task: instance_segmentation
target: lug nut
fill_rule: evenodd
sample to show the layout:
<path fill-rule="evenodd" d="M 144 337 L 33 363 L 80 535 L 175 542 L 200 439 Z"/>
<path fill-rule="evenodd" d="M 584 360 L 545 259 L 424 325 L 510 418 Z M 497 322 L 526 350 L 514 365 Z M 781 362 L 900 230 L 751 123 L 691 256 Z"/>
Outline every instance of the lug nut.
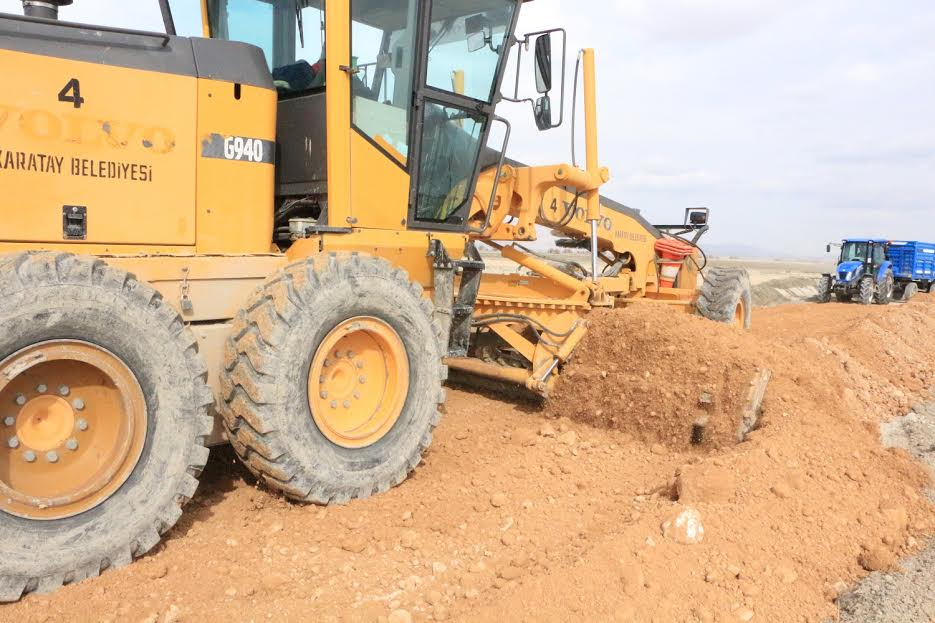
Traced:
<path fill-rule="evenodd" d="M 355 353 L 354 352 L 349 350 L 347 353 L 347 357 L 350 359 L 352 359 L 355 355 Z"/>
<path fill-rule="evenodd" d="M 320 393 L 320 397 L 323 399 L 327 399 L 328 397 L 328 393 L 327 391 L 323 391 Z"/>
<path fill-rule="evenodd" d="M 330 405 L 332 409 L 336 409 L 338 405 L 337 401 L 332 401 Z"/>
<path fill-rule="evenodd" d="M 65 444 L 66 448 L 71 451 L 76 451 L 79 446 L 78 440 L 72 438 L 67 440 Z"/>
<path fill-rule="evenodd" d="M 84 410 L 85 406 L 85 404 L 83 400 L 79 398 L 77 398 L 72 402 L 73 408 L 79 411 Z"/>
<path fill-rule="evenodd" d="M 31 463 L 35 462 L 37 457 L 35 452 L 32 450 L 28 450 L 24 452 L 23 457 L 26 462 Z"/>
<path fill-rule="evenodd" d="M 8 444 L 9 448 L 14 449 L 18 448 L 20 444 L 20 442 L 16 436 L 15 436 L 8 439 Z"/>
<path fill-rule="evenodd" d="M 21 394 L 20 394 L 16 396 L 15 401 L 17 405 L 22 406 L 26 404 L 27 400 L 25 395 Z"/>
<path fill-rule="evenodd" d="M 58 390 L 58 393 L 62 396 L 68 396 L 70 393 L 70 388 L 66 385 L 61 385 Z"/>
<path fill-rule="evenodd" d="M 346 400 L 343 403 L 343 405 L 345 409 L 349 409 L 351 405 L 350 401 Z"/>
<path fill-rule="evenodd" d="M 53 450 L 46 453 L 46 457 L 47 461 L 51 463 L 55 463 L 59 461 L 59 456 L 57 452 Z"/>
<path fill-rule="evenodd" d="M 15 423 L 15 418 L 12 416 L 8 416 L 4 418 L 4 424 L 7 426 L 13 426 Z"/>
<path fill-rule="evenodd" d="M 82 419 L 77 420 L 76 425 L 79 431 L 86 431 L 89 427 L 87 420 L 86 420 L 82 418 Z"/>
<path fill-rule="evenodd" d="M 364 368 L 364 364 L 362 361 L 358 361 L 357 363 L 356 361 L 356 366 L 358 369 L 362 369 Z"/>
<path fill-rule="evenodd" d="M 353 394 L 354 399 L 358 400 L 361 398 L 361 394 L 359 392 L 355 391 Z"/>
<path fill-rule="evenodd" d="M 362 375 L 358 378 L 360 384 L 364 384 L 368 381 L 367 380 L 366 376 Z"/>
<path fill-rule="evenodd" d="M 334 355 L 336 359 L 340 359 L 342 356 L 342 352 L 340 351 L 335 351 Z"/>
<path fill-rule="evenodd" d="M 323 367 L 326 368 L 330 367 L 331 363 L 329 359 L 328 361 L 327 358 L 323 363 Z"/>
<path fill-rule="evenodd" d="M 38 393 L 43 394 L 47 392 L 48 390 L 48 386 L 44 384 L 39 384 L 36 389 Z"/>

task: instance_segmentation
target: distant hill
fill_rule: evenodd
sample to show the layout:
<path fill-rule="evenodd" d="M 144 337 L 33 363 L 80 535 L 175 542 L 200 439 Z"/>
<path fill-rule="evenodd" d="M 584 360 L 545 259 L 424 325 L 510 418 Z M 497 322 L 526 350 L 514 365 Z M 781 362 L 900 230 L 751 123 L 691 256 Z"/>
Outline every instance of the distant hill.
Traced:
<path fill-rule="evenodd" d="M 769 259 L 815 261 L 822 261 L 828 259 L 824 254 L 806 255 L 798 255 L 776 250 L 766 249 L 752 245 L 738 243 L 706 244 L 702 241 L 701 245 L 708 256 L 725 258 L 732 257 L 752 259 Z"/>

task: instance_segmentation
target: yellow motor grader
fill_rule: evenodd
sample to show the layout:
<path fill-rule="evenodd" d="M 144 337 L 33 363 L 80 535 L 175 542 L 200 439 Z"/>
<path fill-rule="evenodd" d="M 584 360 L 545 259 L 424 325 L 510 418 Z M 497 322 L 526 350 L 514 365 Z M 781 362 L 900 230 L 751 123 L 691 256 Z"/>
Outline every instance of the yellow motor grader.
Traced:
<path fill-rule="evenodd" d="M 515 37 L 520 0 L 246 0 L 160 1 L 164 33 L 79 24 L 57 19 L 70 0 L 25 0 L 23 13 L 0 14 L 0 213 L 0 601 L 48 591 L 129 563 L 156 545 L 194 494 L 211 445 L 229 441 L 246 466 L 267 486 L 301 502 L 340 503 L 385 491 L 405 480 L 431 442 L 449 368 L 516 383 L 546 394 L 584 334 L 590 309 L 641 303 L 676 305 L 720 321 L 749 325 L 750 287 L 744 273 L 708 270 L 700 290 L 697 236 L 707 229 L 707 212 L 690 210 L 685 227 L 652 227 L 636 212 L 599 196 L 610 174 L 598 161 L 594 52 L 582 52 L 587 163 L 526 167 L 487 147 L 494 125 L 510 126 L 495 114 L 508 61 L 537 85 L 532 107 L 540 130 L 558 125 L 564 112 L 564 33 L 557 30 Z M 584 267 L 572 255 L 544 256 L 523 246 L 545 226 L 563 246 L 580 248 Z M 514 274 L 489 275 L 478 244 L 517 264 Z M 200 15 L 201 37 L 177 36 L 174 18 L 189 13 Z M 561 102 L 552 105 L 553 79 L 561 76 Z"/>

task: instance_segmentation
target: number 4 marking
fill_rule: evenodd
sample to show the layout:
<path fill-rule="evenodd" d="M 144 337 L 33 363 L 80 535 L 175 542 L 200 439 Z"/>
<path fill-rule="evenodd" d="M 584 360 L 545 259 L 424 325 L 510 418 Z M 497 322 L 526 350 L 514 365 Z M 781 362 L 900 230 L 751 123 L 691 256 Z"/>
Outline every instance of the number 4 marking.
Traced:
<path fill-rule="evenodd" d="M 58 96 L 58 101 L 73 103 L 75 109 L 79 109 L 85 101 L 85 99 L 81 97 L 80 88 L 80 83 L 78 79 L 72 78 L 60 92 Z M 72 95 L 68 95 L 71 90 Z"/>

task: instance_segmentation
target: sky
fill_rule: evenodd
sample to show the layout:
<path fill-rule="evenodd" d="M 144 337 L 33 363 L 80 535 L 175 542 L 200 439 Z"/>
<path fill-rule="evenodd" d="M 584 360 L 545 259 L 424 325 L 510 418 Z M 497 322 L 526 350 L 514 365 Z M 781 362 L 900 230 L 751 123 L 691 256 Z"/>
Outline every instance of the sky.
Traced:
<path fill-rule="evenodd" d="M 822 257 L 827 241 L 859 236 L 935 240 L 935 2 L 924 0 L 536 0 L 523 6 L 518 33 L 562 26 L 569 34 L 567 105 L 571 97 L 571 77 L 578 48 L 595 47 L 597 56 L 600 159 L 613 176 L 604 193 L 641 211 L 653 223 L 681 222 L 685 207 L 708 206 L 712 211 L 711 230 L 704 242 L 716 249 L 790 257 Z M 571 161 L 570 119 L 561 128 L 543 133 L 536 131 L 529 105 L 503 104 L 497 112 L 511 120 L 514 130 L 508 154 L 531 165 Z M 156 0 L 80 0 L 62 10 L 62 19 L 158 30 L 162 25 Z M 0 0 L 0 10 L 19 12 L 19 0 Z"/>

